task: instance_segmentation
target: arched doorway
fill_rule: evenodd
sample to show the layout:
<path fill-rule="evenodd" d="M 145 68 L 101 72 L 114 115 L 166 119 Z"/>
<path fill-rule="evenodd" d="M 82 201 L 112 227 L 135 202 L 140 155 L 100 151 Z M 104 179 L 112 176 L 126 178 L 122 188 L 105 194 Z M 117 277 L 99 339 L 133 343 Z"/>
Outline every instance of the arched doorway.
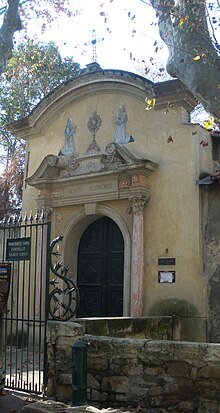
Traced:
<path fill-rule="evenodd" d="M 104 217 L 97 220 L 88 226 L 81 238 L 78 251 L 78 270 L 77 283 L 80 294 L 80 305 L 78 313 L 78 317 L 104 317 L 123 316 L 123 295 L 124 273 L 124 242 L 122 234 L 116 223 L 108 217 Z"/>

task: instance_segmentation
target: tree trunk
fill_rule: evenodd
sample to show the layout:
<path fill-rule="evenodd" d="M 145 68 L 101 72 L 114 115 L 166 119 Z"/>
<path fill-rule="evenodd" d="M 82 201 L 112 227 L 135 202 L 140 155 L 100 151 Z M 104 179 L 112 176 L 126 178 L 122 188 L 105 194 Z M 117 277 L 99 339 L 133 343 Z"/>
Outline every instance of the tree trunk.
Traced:
<path fill-rule="evenodd" d="M 3 23 L 0 29 L 0 72 L 1 74 L 4 70 L 8 60 L 11 57 L 13 48 L 13 37 L 14 33 L 22 28 L 21 21 L 19 13 L 19 0 L 8 0 L 8 6 L 6 10 Z"/>
<path fill-rule="evenodd" d="M 214 44 L 211 39 L 209 34 L 206 17 L 205 0 L 150 0 L 152 5 L 157 13 L 160 35 L 167 46 L 169 51 L 169 58 L 167 64 L 167 70 L 170 75 L 177 78 L 185 84 L 186 86 L 202 104 L 207 111 L 220 121 L 220 60 Z"/>

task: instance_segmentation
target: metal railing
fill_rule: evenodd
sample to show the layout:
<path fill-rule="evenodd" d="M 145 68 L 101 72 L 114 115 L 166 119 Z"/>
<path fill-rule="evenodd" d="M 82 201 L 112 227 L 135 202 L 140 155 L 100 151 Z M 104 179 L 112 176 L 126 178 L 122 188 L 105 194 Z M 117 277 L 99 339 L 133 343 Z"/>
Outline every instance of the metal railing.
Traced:
<path fill-rule="evenodd" d="M 37 211 L 34 219 L 31 213 L 29 217 L 5 220 L 1 225 L 0 230 L 0 262 L 11 262 L 11 283 L 7 309 L 4 315 L 4 367 L 6 371 L 6 387 L 29 392 L 41 393 L 46 383 L 46 339 L 47 303 L 49 279 L 49 257 L 50 235 L 50 223 L 45 221 L 44 214 L 39 215 Z"/>

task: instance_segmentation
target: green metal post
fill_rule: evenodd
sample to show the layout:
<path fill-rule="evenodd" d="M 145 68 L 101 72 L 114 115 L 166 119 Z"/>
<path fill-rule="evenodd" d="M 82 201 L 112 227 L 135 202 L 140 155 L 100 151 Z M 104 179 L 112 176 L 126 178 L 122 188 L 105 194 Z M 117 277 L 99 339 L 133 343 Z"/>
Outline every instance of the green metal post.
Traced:
<path fill-rule="evenodd" d="M 83 405 L 87 403 L 87 345 L 81 340 L 77 340 L 72 346 L 72 406 L 78 406 Z"/>
<path fill-rule="evenodd" d="M 4 314 L 0 313 L 0 369 L 2 369 L 3 365 L 3 343 L 4 339 L 3 322 L 3 315 Z M 1 377 L 0 379 L 1 381 Z"/>

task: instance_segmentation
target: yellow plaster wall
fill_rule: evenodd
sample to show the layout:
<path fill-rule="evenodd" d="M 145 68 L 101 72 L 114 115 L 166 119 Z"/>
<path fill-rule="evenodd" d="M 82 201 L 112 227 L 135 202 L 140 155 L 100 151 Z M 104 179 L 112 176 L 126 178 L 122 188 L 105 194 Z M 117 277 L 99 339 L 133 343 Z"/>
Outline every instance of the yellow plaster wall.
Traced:
<path fill-rule="evenodd" d="M 103 152 L 109 142 L 114 141 L 115 119 L 120 105 L 124 104 L 128 115 L 127 130 L 133 137 L 135 142 L 127 145 L 128 149 L 135 150 L 144 157 L 159 164 L 158 169 L 149 176 L 150 200 L 146 206 L 145 215 L 144 243 L 145 247 L 145 313 L 147 314 L 152 305 L 159 299 L 171 297 L 184 298 L 196 305 L 202 316 L 206 316 L 206 283 L 201 273 L 200 206 L 199 188 L 195 184 L 201 170 L 210 169 L 211 163 L 210 147 L 202 148 L 200 144 L 201 139 L 209 139 L 207 134 L 202 131 L 197 126 L 184 124 L 186 117 L 186 110 L 177 107 L 168 111 L 163 109 L 146 111 L 145 103 L 126 95 L 114 93 L 95 95 L 91 93 L 90 97 L 68 107 L 56 120 L 49 124 L 45 135 L 29 138 L 26 147 L 30 151 L 29 176 L 33 174 L 44 157 L 50 153 L 57 154 L 64 144 L 64 130 L 69 116 L 76 127 L 75 142 L 76 152 L 79 157 L 84 155 L 93 137 L 86 126 L 89 118 L 95 110 L 102 119 L 102 124 L 96 135 L 97 144 Z M 62 209 L 62 202 L 59 209 L 53 212 L 62 214 L 61 221 L 53 214 L 53 230 L 56 236 L 62 229 L 62 222 L 73 214 L 80 207 L 70 207 Z M 34 210 L 36 206 L 37 190 L 28 186 L 24 191 L 23 209 Z M 176 270 L 176 284 L 159 284 L 157 280 L 158 269 Z M 158 257 L 176 257 L 176 266 L 171 268 L 159 268 L 157 264 Z M 109 207 L 115 208 L 115 201 L 105 202 Z M 127 213 L 121 209 L 122 216 Z M 129 223 L 130 218 L 126 217 Z"/>

